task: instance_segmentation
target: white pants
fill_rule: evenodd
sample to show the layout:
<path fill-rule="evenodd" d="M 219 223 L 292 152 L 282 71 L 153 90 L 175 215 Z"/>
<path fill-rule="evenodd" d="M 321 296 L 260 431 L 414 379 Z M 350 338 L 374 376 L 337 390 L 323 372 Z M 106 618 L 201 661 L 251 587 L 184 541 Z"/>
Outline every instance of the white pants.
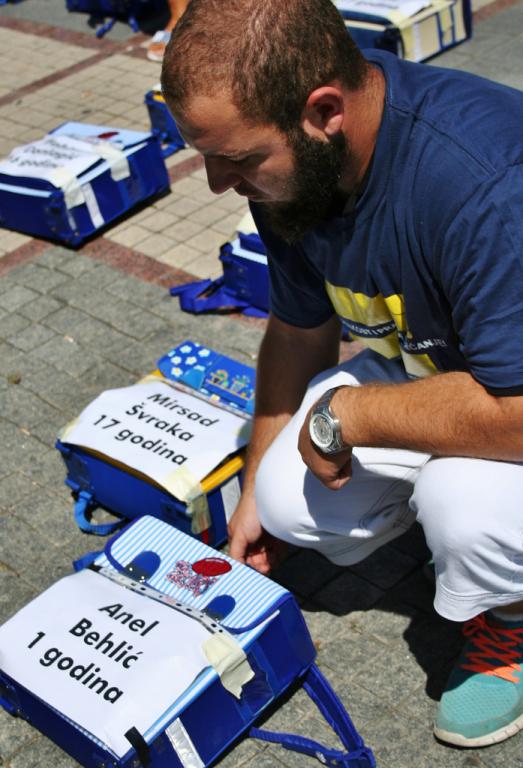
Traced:
<path fill-rule="evenodd" d="M 426 454 L 400 449 L 354 448 L 352 465 L 353 475 L 348 484 L 338 491 L 325 488 L 305 466 L 297 449 L 298 434 L 309 408 L 327 388 L 344 384 L 356 385 L 376 380 L 400 382 L 407 380 L 402 364 L 366 351 L 350 361 L 321 374 L 312 381 L 299 410 L 268 450 L 259 468 L 256 484 L 256 502 L 262 525 L 276 537 L 298 546 L 313 548 L 338 565 L 349 565 L 360 561 L 382 545 L 400 535 L 417 519 L 421 524 L 435 563 L 436 581 L 435 609 L 444 617 L 458 621 L 466 620 L 489 608 L 506 605 L 523 599 L 523 464 L 455 457 L 433 458 Z"/>

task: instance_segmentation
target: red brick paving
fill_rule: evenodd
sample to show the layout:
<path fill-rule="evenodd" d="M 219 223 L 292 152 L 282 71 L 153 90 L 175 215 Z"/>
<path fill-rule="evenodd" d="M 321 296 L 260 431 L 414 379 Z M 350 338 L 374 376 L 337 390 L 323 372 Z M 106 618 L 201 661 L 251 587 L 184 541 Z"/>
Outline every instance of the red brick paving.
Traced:
<path fill-rule="evenodd" d="M 81 47 L 102 50 L 109 54 L 116 53 L 131 45 L 139 44 L 149 38 L 145 34 L 139 33 L 124 41 L 115 42 L 105 37 L 98 39 L 94 33 L 80 32 L 51 25 L 44 23 L 10 17 L 0 17 L 0 27 L 38 36 Z"/>
<path fill-rule="evenodd" d="M 41 254 L 43 250 L 49 247 L 49 243 L 38 239 L 33 239 L 28 242 L 8 253 L 0 258 L 0 276 L 4 276 L 13 269 L 32 260 Z"/>
<path fill-rule="evenodd" d="M 102 237 L 92 241 L 82 247 L 81 253 L 96 260 L 101 261 L 118 270 L 147 282 L 166 287 L 177 284 L 187 283 L 199 279 L 192 275 L 182 270 L 171 267 L 132 249 L 116 243 Z"/>
<path fill-rule="evenodd" d="M 519 2 L 519 0 L 496 0 L 479 9 L 473 14 L 473 19 L 474 23 L 480 22 L 493 16 L 498 13 L 511 7 Z"/>
<path fill-rule="evenodd" d="M 204 161 L 202 156 L 198 155 L 181 161 L 169 169 L 169 180 L 171 184 L 184 178 L 194 172 L 204 167 Z"/>

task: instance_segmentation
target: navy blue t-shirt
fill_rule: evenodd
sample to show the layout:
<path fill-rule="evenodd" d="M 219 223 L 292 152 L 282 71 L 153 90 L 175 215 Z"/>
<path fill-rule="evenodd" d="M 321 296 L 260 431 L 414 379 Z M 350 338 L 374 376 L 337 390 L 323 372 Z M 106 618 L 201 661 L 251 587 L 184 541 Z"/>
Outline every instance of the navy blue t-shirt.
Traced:
<path fill-rule="evenodd" d="M 259 231 L 269 250 L 272 312 L 280 319 L 297 327 L 316 327 L 337 312 L 352 336 L 388 358 L 402 357 L 407 373 L 415 378 L 453 369 L 468 371 L 494 395 L 523 394 L 523 93 L 466 73 L 405 62 L 386 52 L 366 51 L 368 60 L 381 68 L 387 82 L 384 111 L 366 187 L 352 211 L 327 221 L 290 247 L 270 232 L 256 203 L 251 206 Z"/>

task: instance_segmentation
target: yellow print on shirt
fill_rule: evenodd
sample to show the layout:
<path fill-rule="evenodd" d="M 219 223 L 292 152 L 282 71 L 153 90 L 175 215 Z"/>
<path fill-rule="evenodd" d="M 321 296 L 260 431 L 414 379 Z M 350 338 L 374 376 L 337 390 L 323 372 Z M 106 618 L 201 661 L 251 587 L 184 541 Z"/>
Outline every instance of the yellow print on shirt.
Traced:
<path fill-rule="evenodd" d="M 412 336 L 407 325 L 403 295 L 396 294 L 385 297 L 380 294 L 370 297 L 362 293 L 354 292 L 347 288 L 333 285 L 326 281 L 326 290 L 336 312 L 343 320 L 352 338 L 361 342 L 378 353 L 390 360 L 401 355 L 407 374 L 416 377 L 425 377 L 438 371 L 428 354 L 420 354 L 408 351 L 400 344 L 399 334 L 408 341 Z"/>

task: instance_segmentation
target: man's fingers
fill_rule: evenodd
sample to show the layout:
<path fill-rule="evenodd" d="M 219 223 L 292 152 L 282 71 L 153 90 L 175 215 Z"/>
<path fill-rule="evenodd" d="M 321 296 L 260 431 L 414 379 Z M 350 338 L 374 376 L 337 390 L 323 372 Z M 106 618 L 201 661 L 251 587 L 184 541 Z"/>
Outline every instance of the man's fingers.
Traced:
<path fill-rule="evenodd" d="M 271 567 L 270 561 L 266 550 L 262 551 L 259 551 L 248 554 L 245 562 L 256 570 L 264 575 L 268 575 L 270 573 Z"/>
<path fill-rule="evenodd" d="M 315 471 L 312 467 L 310 468 L 316 475 L 321 482 L 328 488 L 332 490 L 338 490 L 345 485 L 350 479 L 352 475 L 351 460 L 350 455 L 348 459 L 339 467 L 333 462 L 324 463 L 323 466 Z"/>
<path fill-rule="evenodd" d="M 229 544 L 229 556 L 245 564 L 248 545 L 246 541 L 238 536 L 230 535 Z"/>

